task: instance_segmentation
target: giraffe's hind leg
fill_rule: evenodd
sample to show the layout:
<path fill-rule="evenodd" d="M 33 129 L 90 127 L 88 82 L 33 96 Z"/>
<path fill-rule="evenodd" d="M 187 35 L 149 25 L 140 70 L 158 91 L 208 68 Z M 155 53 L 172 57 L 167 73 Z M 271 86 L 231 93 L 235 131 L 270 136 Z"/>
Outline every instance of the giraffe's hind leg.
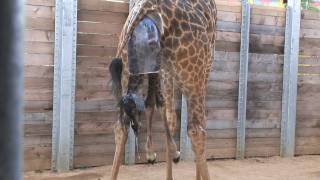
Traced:
<path fill-rule="evenodd" d="M 196 96 L 191 96 L 187 97 L 188 107 L 188 134 L 191 140 L 192 146 L 192 148 L 195 154 L 197 180 L 210 180 L 210 178 L 206 160 L 206 143 L 207 135 L 206 131 L 205 108 L 204 104 L 205 104 L 204 98 L 205 97 L 200 94 Z"/>
<path fill-rule="evenodd" d="M 128 125 L 126 125 L 120 120 L 118 120 L 116 124 L 114 129 L 115 137 L 116 148 L 114 157 L 111 175 L 111 180 L 117 180 L 117 177 L 119 172 L 120 166 L 122 162 L 124 152 L 125 144 L 127 140 L 128 132 Z"/>
<path fill-rule="evenodd" d="M 174 96 L 173 78 L 167 73 L 164 70 L 163 72 L 161 81 L 162 85 L 161 92 L 159 87 L 158 89 L 157 98 L 158 100 L 159 98 L 158 102 L 164 102 L 162 103 L 157 103 L 161 105 L 158 105 L 158 106 L 160 110 L 161 116 L 164 122 L 165 129 L 166 135 L 166 163 L 167 161 L 166 176 L 167 174 L 166 180 L 171 180 L 173 179 L 172 172 L 172 161 L 176 163 L 179 162 L 180 158 L 180 153 L 177 149 L 177 146 L 173 138 L 174 135 L 176 130 L 177 119 L 175 111 Z"/>

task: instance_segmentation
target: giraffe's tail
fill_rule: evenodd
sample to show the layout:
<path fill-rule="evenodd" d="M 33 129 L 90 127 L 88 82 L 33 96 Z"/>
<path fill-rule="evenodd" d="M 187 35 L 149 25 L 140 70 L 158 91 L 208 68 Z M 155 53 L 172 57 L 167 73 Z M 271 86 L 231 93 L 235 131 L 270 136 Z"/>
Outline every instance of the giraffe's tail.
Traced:
<path fill-rule="evenodd" d="M 109 71 L 111 76 L 112 86 L 112 91 L 117 100 L 119 100 L 121 99 L 122 91 L 122 87 L 121 83 L 123 66 L 122 59 L 118 58 L 114 58 L 111 63 L 109 67 Z"/>

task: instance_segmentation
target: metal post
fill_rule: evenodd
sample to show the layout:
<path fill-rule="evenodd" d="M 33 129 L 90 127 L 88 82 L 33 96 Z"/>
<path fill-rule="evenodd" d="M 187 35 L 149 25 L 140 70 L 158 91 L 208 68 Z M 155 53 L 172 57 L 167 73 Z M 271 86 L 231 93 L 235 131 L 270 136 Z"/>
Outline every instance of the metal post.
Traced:
<path fill-rule="evenodd" d="M 136 154 L 135 150 L 136 140 L 134 132 L 132 128 L 130 127 L 129 126 L 128 133 L 128 139 L 125 148 L 125 164 L 128 165 L 134 165 L 135 163 L 135 154 Z M 134 2 L 134 0 L 130 0 L 129 3 L 129 9 L 131 9 Z"/>
<path fill-rule="evenodd" d="M 22 129 L 23 93 L 23 16 L 23 0 L 2 0 L 0 8 L 0 180 L 21 180 L 22 170 L 22 143 L 21 139 L 22 133 Z"/>
<path fill-rule="evenodd" d="M 180 145 L 181 159 L 187 161 L 193 161 L 194 159 L 194 154 L 192 150 L 192 146 L 191 141 L 188 135 L 187 127 L 188 123 L 188 116 L 187 105 L 187 101 L 184 95 L 182 95 L 182 99 L 181 114 L 181 121 L 180 140 Z"/>
<path fill-rule="evenodd" d="M 295 138 L 296 116 L 296 110 L 297 88 L 298 60 L 299 56 L 299 46 L 300 28 L 301 4 L 300 0 L 289 0 L 287 9 L 286 18 L 286 23 L 285 46 L 284 59 L 283 82 L 282 110 L 281 135 L 281 149 L 280 153 L 282 157 L 293 157 L 295 149 Z"/>
<path fill-rule="evenodd" d="M 236 158 L 239 159 L 243 159 L 245 156 L 245 140 L 246 118 L 246 112 L 247 90 L 248 68 L 249 45 L 250 17 L 250 6 L 247 1 L 242 1 L 242 15 L 241 36 L 241 40 L 240 59 L 239 82 L 238 106 L 238 110 L 237 133 L 237 141 Z"/>
<path fill-rule="evenodd" d="M 53 116 L 52 141 L 52 169 L 60 172 L 67 171 L 73 167 L 73 155 L 74 133 L 75 95 L 75 83 L 76 61 L 76 47 L 77 25 L 77 0 L 56 0 L 55 38 L 54 81 L 54 93 Z"/>

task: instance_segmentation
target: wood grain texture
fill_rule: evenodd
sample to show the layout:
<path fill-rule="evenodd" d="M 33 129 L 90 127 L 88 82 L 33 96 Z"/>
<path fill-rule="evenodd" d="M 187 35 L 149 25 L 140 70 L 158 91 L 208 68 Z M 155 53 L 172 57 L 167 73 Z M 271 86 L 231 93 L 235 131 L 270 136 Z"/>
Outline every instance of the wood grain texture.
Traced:
<path fill-rule="evenodd" d="M 54 10 L 55 0 L 27 0 L 25 3 L 26 24 L 24 34 L 24 40 L 25 44 L 24 49 L 24 85 L 25 89 L 24 94 L 24 108 L 25 112 L 24 117 L 24 171 L 51 169 L 51 145 L 53 92 L 53 62 L 54 40 Z"/>
<path fill-rule="evenodd" d="M 113 126 L 117 119 L 116 103 L 111 93 L 110 80 L 108 68 L 112 58 L 115 54 L 118 43 L 118 37 L 128 14 L 128 1 L 78 0 L 77 67 L 76 98 L 75 149 L 74 167 L 85 167 L 105 165 L 110 165 L 113 159 L 114 145 Z M 251 19 L 250 40 L 249 75 L 248 79 L 247 144 L 246 156 L 251 157 L 279 155 L 279 147 L 281 117 L 282 77 L 284 41 L 285 9 L 253 6 Z M 51 126 L 52 120 L 54 25 L 54 0 L 27 0 L 25 3 L 26 13 L 25 46 L 25 123 L 24 127 L 25 151 L 26 155 L 25 170 L 50 169 Z M 235 158 L 238 81 L 240 40 L 241 6 L 240 2 L 231 4 L 221 0 L 216 0 L 218 12 L 216 51 L 214 58 L 214 63 L 208 86 L 207 106 L 208 118 L 208 142 L 207 159 Z M 303 11 L 301 25 L 300 54 L 300 60 L 298 84 L 297 119 L 297 128 L 296 132 L 297 140 L 296 155 L 311 154 L 319 154 L 319 135 L 320 113 L 318 112 L 320 99 L 320 62 L 319 25 L 320 13 Z M 154 142 L 160 162 L 165 160 L 164 132 L 163 123 L 158 113 L 154 117 L 153 133 L 155 138 Z M 144 151 L 144 146 L 146 139 L 146 128 L 142 127 L 139 137 L 139 149 L 136 160 L 139 164 L 146 162 Z M 175 139 L 179 145 L 179 138 L 177 134 Z"/>
<path fill-rule="evenodd" d="M 299 57 L 299 74 L 298 78 L 297 115 L 296 143 L 295 152 L 296 155 L 319 154 L 320 140 L 319 128 L 320 120 L 319 122 L 320 114 L 317 112 L 320 107 L 319 99 L 320 85 L 320 60 L 318 56 L 320 46 L 318 42 L 320 38 L 316 37 L 312 38 L 304 37 L 301 39 L 300 50 L 300 55 L 304 55 Z M 315 23 L 313 28 L 312 24 L 319 17 L 319 13 L 311 12 L 307 11 L 303 11 L 302 16 L 302 24 L 303 28 L 319 29 L 318 25 Z"/>

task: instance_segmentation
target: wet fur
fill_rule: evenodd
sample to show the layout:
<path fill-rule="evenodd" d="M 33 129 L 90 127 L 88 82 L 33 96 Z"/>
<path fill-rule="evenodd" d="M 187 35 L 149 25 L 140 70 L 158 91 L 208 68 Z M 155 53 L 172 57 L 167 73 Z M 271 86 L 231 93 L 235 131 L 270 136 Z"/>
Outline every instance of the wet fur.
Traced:
<path fill-rule="evenodd" d="M 122 87 L 121 83 L 123 66 L 122 59 L 118 58 L 114 58 L 111 63 L 109 67 L 109 71 L 111 76 L 112 84 L 112 92 L 118 101 L 121 99 L 122 93 Z"/>

